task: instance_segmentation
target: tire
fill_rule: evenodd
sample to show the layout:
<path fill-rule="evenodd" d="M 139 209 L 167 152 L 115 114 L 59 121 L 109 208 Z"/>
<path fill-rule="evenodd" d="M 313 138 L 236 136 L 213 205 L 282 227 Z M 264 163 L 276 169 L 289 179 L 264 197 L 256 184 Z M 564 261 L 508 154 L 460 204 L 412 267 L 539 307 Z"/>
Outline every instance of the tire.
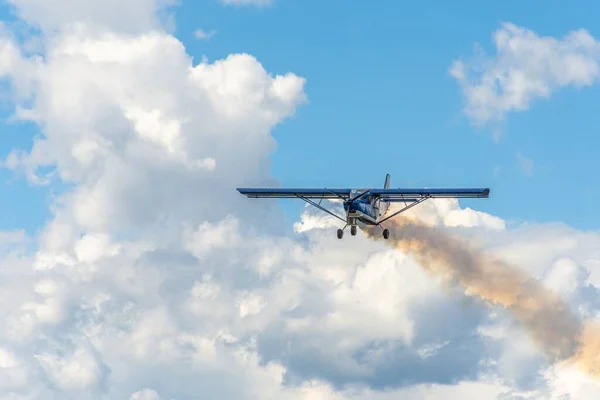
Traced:
<path fill-rule="evenodd" d="M 351 226 L 351 235 L 354 236 L 356 235 L 357 231 L 357 227 L 358 226 L 355 225 Z"/>
<path fill-rule="evenodd" d="M 343 237 L 343 233 L 344 233 L 342 229 L 338 229 L 337 231 L 337 235 L 338 239 L 342 239 Z"/>
<path fill-rule="evenodd" d="M 388 239 L 389 237 L 389 231 L 388 229 L 384 229 L 383 231 L 383 235 L 384 239 Z"/>

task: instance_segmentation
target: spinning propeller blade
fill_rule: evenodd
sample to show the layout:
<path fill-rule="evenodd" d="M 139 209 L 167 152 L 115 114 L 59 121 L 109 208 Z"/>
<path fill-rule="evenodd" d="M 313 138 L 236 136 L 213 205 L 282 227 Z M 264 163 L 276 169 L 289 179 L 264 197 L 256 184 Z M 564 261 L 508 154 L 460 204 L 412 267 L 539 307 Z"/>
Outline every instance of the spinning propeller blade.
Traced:
<path fill-rule="evenodd" d="M 365 191 L 354 197 L 349 199 L 348 202 L 352 202 L 356 200 L 369 193 L 371 189 L 366 189 Z"/>

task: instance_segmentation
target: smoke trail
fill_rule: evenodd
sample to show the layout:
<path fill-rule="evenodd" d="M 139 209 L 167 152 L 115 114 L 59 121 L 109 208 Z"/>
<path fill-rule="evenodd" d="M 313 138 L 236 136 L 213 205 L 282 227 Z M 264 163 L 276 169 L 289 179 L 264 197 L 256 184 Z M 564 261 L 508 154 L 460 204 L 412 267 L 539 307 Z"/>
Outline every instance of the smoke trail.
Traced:
<path fill-rule="evenodd" d="M 441 277 L 449 283 L 462 285 L 467 295 L 477 296 L 490 304 L 503 306 L 520 322 L 535 342 L 550 358 L 552 362 L 564 362 L 576 365 L 589 374 L 600 378 L 600 327 L 589 324 L 585 326 L 560 298 L 558 294 L 544 287 L 537 281 L 520 269 L 490 257 L 445 233 L 419 223 L 402 218 L 398 218 L 387 227 L 390 231 L 389 243 L 402 250 L 415 256 L 423 268 Z M 382 238 L 380 228 L 367 227 L 363 229 L 368 236 L 374 239 Z"/>

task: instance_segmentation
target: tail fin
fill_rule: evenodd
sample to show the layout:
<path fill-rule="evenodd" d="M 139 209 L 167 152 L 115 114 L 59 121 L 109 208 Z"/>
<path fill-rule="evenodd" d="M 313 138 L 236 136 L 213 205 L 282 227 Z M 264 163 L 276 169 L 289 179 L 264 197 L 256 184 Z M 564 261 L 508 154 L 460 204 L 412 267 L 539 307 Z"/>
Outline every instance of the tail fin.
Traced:
<path fill-rule="evenodd" d="M 386 174 L 386 177 L 384 185 L 384 189 L 388 189 L 390 186 L 390 174 Z"/>

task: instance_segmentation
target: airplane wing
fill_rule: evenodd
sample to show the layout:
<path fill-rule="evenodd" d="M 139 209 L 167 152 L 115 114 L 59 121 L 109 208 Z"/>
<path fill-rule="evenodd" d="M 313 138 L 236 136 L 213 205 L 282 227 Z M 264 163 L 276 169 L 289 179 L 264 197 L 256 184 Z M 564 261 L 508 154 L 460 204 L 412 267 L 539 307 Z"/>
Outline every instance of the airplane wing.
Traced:
<path fill-rule="evenodd" d="M 451 189 L 433 188 L 429 189 L 423 188 L 418 189 L 372 189 L 369 194 L 378 196 L 385 201 L 403 201 L 407 199 L 436 198 L 489 198 L 490 188 L 471 188 Z"/>
<path fill-rule="evenodd" d="M 347 199 L 351 194 L 352 189 L 325 189 L 303 188 L 237 188 L 238 192 L 250 198 L 296 198 L 321 199 Z"/>
<path fill-rule="evenodd" d="M 489 198 L 490 188 L 466 188 L 460 189 L 420 188 L 418 189 L 370 189 L 368 194 L 377 196 L 386 201 L 417 201 L 423 198 Z M 250 198 L 299 198 L 320 199 L 333 199 L 348 198 L 352 193 L 352 189 L 347 188 L 341 189 L 290 188 L 237 188 L 238 192 Z"/>

